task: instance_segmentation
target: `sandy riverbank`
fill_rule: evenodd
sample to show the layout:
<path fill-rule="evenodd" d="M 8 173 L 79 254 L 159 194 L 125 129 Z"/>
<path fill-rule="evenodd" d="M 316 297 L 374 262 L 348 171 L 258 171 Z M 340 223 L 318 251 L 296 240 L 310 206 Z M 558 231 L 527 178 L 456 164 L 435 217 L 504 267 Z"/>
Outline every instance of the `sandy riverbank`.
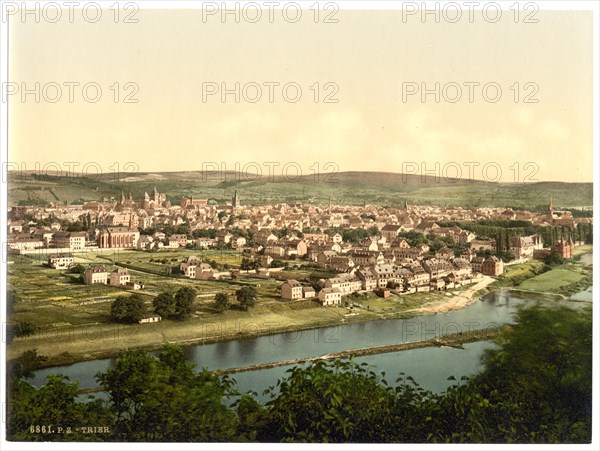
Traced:
<path fill-rule="evenodd" d="M 483 276 L 481 280 L 461 293 L 448 298 L 447 299 L 437 300 L 415 309 L 407 310 L 406 313 L 428 314 L 443 313 L 456 310 L 461 309 L 466 307 L 475 301 L 474 296 L 476 292 L 485 288 L 495 281 L 495 279 L 489 276 Z"/>

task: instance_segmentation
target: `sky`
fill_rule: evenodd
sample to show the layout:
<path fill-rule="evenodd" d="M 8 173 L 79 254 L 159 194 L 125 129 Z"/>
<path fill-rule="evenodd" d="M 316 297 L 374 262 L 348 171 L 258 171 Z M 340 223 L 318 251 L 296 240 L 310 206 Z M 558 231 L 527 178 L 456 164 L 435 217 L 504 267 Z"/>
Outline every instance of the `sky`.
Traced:
<path fill-rule="evenodd" d="M 31 170 L 56 162 L 60 167 L 109 172 L 132 161 L 143 172 L 198 170 L 212 168 L 272 171 L 275 175 L 338 171 L 374 171 L 423 173 L 508 182 L 552 181 L 589 182 L 593 181 L 592 14 L 584 11 L 538 11 L 534 17 L 538 23 L 526 23 L 522 15 L 516 23 L 511 11 L 505 10 L 497 23 L 485 20 L 480 11 L 469 21 L 465 10 L 459 22 L 403 15 L 402 11 L 337 11 L 332 17 L 338 23 L 326 23 L 323 10 L 315 24 L 314 11 L 304 9 L 298 21 L 285 20 L 281 11 L 274 11 L 272 24 L 266 10 L 256 24 L 250 9 L 236 24 L 234 15 L 203 15 L 201 10 L 139 10 L 131 16 L 137 23 L 126 23 L 124 10 L 117 19 L 109 9 L 93 24 L 76 10 L 71 24 L 66 11 L 57 23 L 13 15 L 9 20 L 9 76 L 13 92 L 9 97 L 9 161 Z M 40 93 L 22 96 L 25 88 Z"/>

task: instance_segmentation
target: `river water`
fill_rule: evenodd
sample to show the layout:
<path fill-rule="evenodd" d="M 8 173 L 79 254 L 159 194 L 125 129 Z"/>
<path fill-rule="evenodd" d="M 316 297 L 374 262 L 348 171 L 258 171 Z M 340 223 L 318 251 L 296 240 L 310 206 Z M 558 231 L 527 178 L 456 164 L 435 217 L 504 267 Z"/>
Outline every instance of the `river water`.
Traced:
<path fill-rule="evenodd" d="M 249 365 L 318 356 L 350 349 L 429 339 L 439 335 L 483 329 L 514 322 L 515 314 L 520 306 L 533 305 L 535 301 L 527 299 L 528 294 L 501 290 L 487 295 L 464 309 L 441 314 L 421 316 L 409 319 L 383 320 L 303 331 L 285 333 L 241 340 L 185 347 L 186 357 L 200 368 L 205 367 L 211 370 L 235 368 Z M 482 367 L 481 359 L 486 349 L 491 349 L 495 345 L 487 340 L 465 344 L 464 349 L 430 347 L 361 357 L 355 361 L 369 363 L 377 374 L 385 370 L 388 383 L 393 384 L 401 371 L 411 376 L 424 388 L 438 392 L 444 391 L 452 382 L 447 381 L 449 376 L 461 377 L 476 374 Z M 32 384 L 38 386 L 44 384 L 47 374 L 62 374 L 80 383 L 80 388 L 92 388 L 97 386 L 96 373 L 105 371 L 113 365 L 113 359 L 99 359 L 70 365 L 42 369 L 36 372 Z M 262 395 L 263 390 L 284 376 L 288 366 L 233 374 L 240 392 L 255 391 L 261 400 L 267 399 Z"/>

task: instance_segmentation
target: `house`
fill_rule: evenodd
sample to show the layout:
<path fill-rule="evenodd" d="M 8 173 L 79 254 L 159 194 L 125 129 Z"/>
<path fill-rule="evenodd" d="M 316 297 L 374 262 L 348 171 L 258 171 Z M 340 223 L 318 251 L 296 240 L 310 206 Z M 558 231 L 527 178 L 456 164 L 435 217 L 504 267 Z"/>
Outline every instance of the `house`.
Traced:
<path fill-rule="evenodd" d="M 327 262 L 326 267 L 338 272 L 344 272 L 354 267 L 355 265 L 354 261 L 350 257 L 342 256 L 331 256 Z"/>
<path fill-rule="evenodd" d="M 402 230 L 401 226 L 397 224 L 386 224 L 381 230 L 381 235 L 386 238 L 386 241 L 392 243 L 397 239 L 398 235 Z"/>
<path fill-rule="evenodd" d="M 262 229 L 256 232 L 255 232 L 252 238 L 254 242 L 264 245 L 266 245 L 271 242 L 273 241 L 277 241 L 277 236 L 272 233 L 269 229 Z"/>
<path fill-rule="evenodd" d="M 212 247 L 215 247 L 217 243 L 216 239 L 208 238 L 199 238 L 195 240 L 195 245 L 197 249 L 208 249 Z"/>
<path fill-rule="evenodd" d="M 288 300 L 295 300 L 303 298 L 303 288 L 301 284 L 296 280 L 291 279 L 283 283 L 281 287 L 281 298 Z"/>
<path fill-rule="evenodd" d="M 340 289 L 336 288 L 323 288 L 319 293 L 318 297 L 321 302 L 323 306 L 340 306 L 342 302 L 342 294 Z"/>
<path fill-rule="evenodd" d="M 152 314 L 148 315 L 139 320 L 140 325 L 141 324 L 148 323 L 153 323 L 158 322 L 162 320 L 162 318 L 160 315 L 156 314 Z"/>
<path fill-rule="evenodd" d="M 472 271 L 475 272 L 482 273 L 483 261 L 484 263 L 485 258 L 483 257 L 474 257 L 471 261 Z"/>
<path fill-rule="evenodd" d="M 48 265 L 55 269 L 62 269 L 71 267 L 74 263 L 74 257 L 70 254 L 55 254 L 48 257 Z"/>
<path fill-rule="evenodd" d="M 429 273 L 431 279 L 441 278 L 447 275 L 454 270 L 454 268 L 451 263 L 446 260 L 433 258 L 423 261 L 422 265 L 425 271 Z"/>
<path fill-rule="evenodd" d="M 308 243 L 317 243 L 324 244 L 328 242 L 329 240 L 329 235 L 328 235 L 324 233 L 306 233 L 304 234 L 303 235 L 303 239 Z"/>
<path fill-rule="evenodd" d="M 378 284 L 378 279 L 377 275 L 373 269 L 369 268 L 361 267 L 355 271 L 356 276 L 361 280 L 362 284 L 362 290 L 372 291 L 376 289 Z"/>
<path fill-rule="evenodd" d="M 118 268 L 110 273 L 109 280 L 109 284 L 113 286 L 122 286 L 127 285 L 130 281 L 130 276 L 126 268 Z"/>
<path fill-rule="evenodd" d="M 100 265 L 95 265 L 89 267 L 85 270 L 83 275 L 85 284 L 107 284 L 109 277 L 109 273 L 104 266 Z"/>
<path fill-rule="evenodd" d="M 446 246 L 444 246 L 435 252 L 435 257 L 439 259 L 449 260 L 454 257 L 454 253 L 451 249 Z"/>
<path fill-rule="evenodd" d="M 187 235 L 183 234 L 174 234 L 170 236 L 169 237 L 169 243 L 177 243 L 179 248 L 185 248 L 187 243 Z"/>
<path fill-rule="evenodd" d="M 183 262 L 179 266 L 180 272 L 186 276 L 186 277 L 195 278 L 196 274 L 196 267 L 202 263 L 202 259 L 200 257 L 193 255 L 189 255 L 191 256 L 186 257 Z"/>
<path fill-rule="evenodd" d="M 326 280 L 325 285 L 326 288 L 335 288 L 339 289 L 342 294 L 349 294 L 358 291 L 362 290 L 362 281 L 354 274 L 339 274 L 335 277 Z"/>
<path fill-rule="evenodd" d="M 19 234 L 8 235 L 8 248 L 15 250 L 28 250 L 40 248 L 44 247 L 44 242 L 40 239 L 30 236 L 29 233 L 23 233 Z"/>
<path fill-rule="evenodd" d="M 229 242 L 232 248 L 240 248 L 246 246 L 246 241 L 247 241 L 245 237 L 235 235 L 230 238 Z"/>
<path fill-rule="evenodd" d="M 154 240 L 151 236 L 147 235 L 141 235 L 137 242 L 137 248 L 140 250 L 147 250 L 151 249 Z"/>
<path fill-rule="evenodd" d="M 303 288 L 302 286 L 303 294 L 303 298 L 307 299 L 311 299 L 317 296 L 314 288 L 309 286 L 304 286 Z"/>
<path fill-rule="evenodd" d="M 499 275 L 503 273 L 503 261 L 495 256 L 490 256 L 484 260 L 482 267 L 482 273 L 485 275 L 495 276 Z"/>
<path fill-rule="evenodd" d="M 456 237 L 455 235 L 455 239 L 458 243 L 463 244 L 469 243 L 474 240 L 477 236 L 473 233 L 468 231 L 462 230 Z"/>
<path fill-rule="evenodd" d="M 472 249 L 468 248 L 466 249 L 465 249 L 461 252 L 460 257 L 471 262 L 473 258 L 477 257 L 476 256 L 476 254 Z"/>

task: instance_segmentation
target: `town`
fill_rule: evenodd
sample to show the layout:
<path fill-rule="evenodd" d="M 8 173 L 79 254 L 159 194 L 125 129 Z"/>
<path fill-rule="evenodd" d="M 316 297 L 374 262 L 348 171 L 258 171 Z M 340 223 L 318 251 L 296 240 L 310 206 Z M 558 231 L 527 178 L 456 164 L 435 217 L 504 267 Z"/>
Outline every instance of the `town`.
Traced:
<path fill-rule="evenodd" d="M 471 284 L 486 276 L 500 276 L 505 266 L 530 260 L 567 259 L 572 257 L 574 247 L 584 242 L 592 230 L 590 217 L 574 217 L 570 210 L 556 211 L 550 198 L 545 212 L 533 212 L 508 208 L 479 208 L 471 209 L 410 205 L 405 201 L 402 207 L 280 204 L 274 205 L 244 205 L 236 189 L 227 205 L 219 205 L 206 199 L 183 197 L 174 203 L 154 186 L 153 191 L 135 196 L 122 192 L 111 200 L 74 205 L 45 207 L 20 205 L 11 208 L 8 215 L 8 254 L 43 257 L 50 268 L 67 270 L 76 266 L 77 256 L 90 252 L 136 251 L 155 254 L 182 249 L 202 251 L 211 250 L 235 251 L 240 258 L 231 264 L 221 264 L 188 252 L 174 265 L 166 267 L 164 275 L 206 281 L 249 280 L 266 279 L 280 281 L 278 295 L 282 301 L 316 300 L 325 306 L 345 306 L 348 294 L 370 292 L 385 299 L 392 294 L 400 296 L 425 291 L 444 291 Z M 104 265 L 90 264 L 81 268 L 83 284 L 106 284 L 128 290 L 140 290 L 144 285 L 132 279 L 125 263 L 111 270 Z M 313 280 L 286 270 L 290 267 L 322 269 L 329 277 Z"/>

